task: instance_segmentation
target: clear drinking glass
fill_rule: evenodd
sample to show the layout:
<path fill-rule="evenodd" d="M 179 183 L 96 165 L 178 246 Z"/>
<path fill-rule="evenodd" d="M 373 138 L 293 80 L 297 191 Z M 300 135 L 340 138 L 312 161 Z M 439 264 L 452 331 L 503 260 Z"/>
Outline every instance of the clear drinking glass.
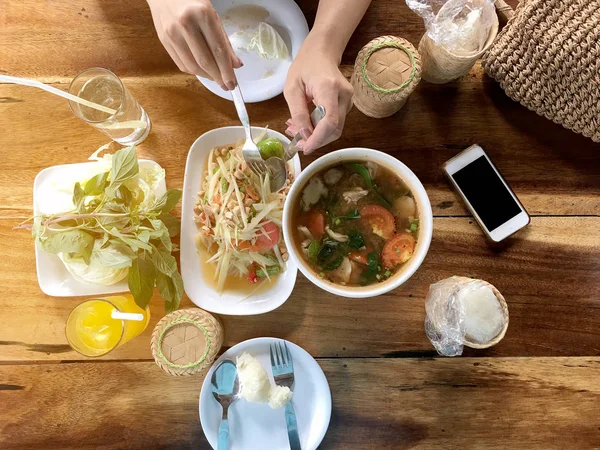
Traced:
<path fill-rule="evenodd" d="M 151 125 L 148 115 L 115 74 L 105 68 L 92 68 L 84 71 L 74 78 L 69 88 L 69 93 L 116 111 L 112 114 L 73 102 L 69 101 L 70 106 L 74 114 L 83 121 L 102 131 L 113 140 L 125 146 L 139 144 L 148 136 Z"/>
<path fill-rule="evenodd" d="M 91 299 L 80 304 L 72 310 L 67 320 L 65 330 L 67 340 L 73 349 L 84 356 L 91 357 L 102 356 L 139 335 L 144 331 L 150 320 L 149 308 L 143 309 L 138 306 L 130 293 L 108 297 Z M 114 319 L 110 316 L 115 312 L 140 314 L 144 317 L 141 321 Z"/>

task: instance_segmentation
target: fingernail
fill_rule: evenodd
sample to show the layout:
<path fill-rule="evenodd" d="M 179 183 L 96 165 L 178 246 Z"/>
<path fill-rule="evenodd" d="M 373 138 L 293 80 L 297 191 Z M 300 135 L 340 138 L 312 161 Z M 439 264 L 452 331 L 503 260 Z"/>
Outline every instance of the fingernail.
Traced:
<path fill-rule="evenodd" d="M 231 81 L 227 81 L 226 85 L 228 89 L 229 90 L 233 90 L 235 88 L 235 84 L 234 82 L 230 80 Z"/>
<path fill-rule="evenodd" d="M 242 60 L 238 57 L 236 55 L 236 62 L 237 68 L 239 68 L 243 67 L 244 64 L 243 64 Z"/>
<path fill-rule="evenodd" d="M 305 138 L 305 140 L 309 139 L 312 133 L 309 129 L 305 128 L 301 128 L 303 129 L 300 129 L 300 133 L 304 140 Z"/>

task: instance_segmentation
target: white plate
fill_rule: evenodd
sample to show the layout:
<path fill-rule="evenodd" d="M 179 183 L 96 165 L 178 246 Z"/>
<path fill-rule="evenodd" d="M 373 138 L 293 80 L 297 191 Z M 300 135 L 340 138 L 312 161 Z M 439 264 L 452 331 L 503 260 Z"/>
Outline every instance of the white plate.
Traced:
<path fill-rule="evenodd" d="M 301 448 L 305 450 L 316 449 L 324 437 L 329 425 L 332 404 L 329 386 L 323 371 L 313 357 L 302 348 L 288 341 L 287 344 L 293 358 L 295 381 L 292 400 L 297 419 Z M 282 449 L 290 450 L 283 408 L 273 410 L 266 404 L 251 403 L 241 398 L 233 402 L 228 412 L 230 432 L 229 445 L 230 450 Z M 200 394 L 200 420 L 205 436 L 213 448 L 217 448 L 218 430 L 221 419 L 222 408 L 212 395 L 210 384 L 213 371 L 222 360 L 229 359 L 234 361 L 245 351 L 258 359 L 269 375 L 271 382 L 273 382 L 270 363 L 269 348 L 270 343 L 280 341 L 279 339 L 263 337 L 245 341 L 236 345 L 224 353 L 213 365 L 206 376 Z"/>
<path fill-rule="evenodd" d="M 260 102 L 275 97 L 283 92 L 286 76 L 292 61 L 309 32 L 306 20 L 298 5 L 292 0 L 212 0 L 213 5 L 220 16 L 228 36 L 234 33 L 250 28 L 257 28 L 259 23 L 263 21 L 274 27 L 287 45 L 290 55 L 289 60 L 269 60 L 263 59 L 254 51 L 236 51 L 237 55 L 245 65 L 235 71 L 245 101 L 249 103 Z M 215 94 L 225 99 L 232 100 L 231 94 L 227 91 L 222 90 L 217 83 L 198 77 L 201 83 Z"/>
<path fill-rule="evenodd" d="M 297 265 L 290 260 L 286 271 L 277 277 L 277 281 L 267 290 L 249 297 L 239 293 L 218 293 L 205 281 L 200 258 L 196 246 L 196 236 L 198 232 L 194 219 L 194 209 L 206 168 L 208 156 L 212 148 L 237 142 L 245 137 L 242 126 L 218 128 L 205 133 L 194 142 L 188 154 L 185 171 L 182 208 L 181 249 L 181 270 L 186 294 L 200 308 L 217 314 L 234 315 L 251 315 L 265 313 L 275 309 L 284 303 L 292 292 L 297 274 Z M 286 146 L 290 141 L 283 134 L 268 129 L 267 137 L 280 139 Z M 296 177 L 300 172 L 300 161 L 297 154 L 293 161 Z M 263 128 L 253 127 L 253 135 L 257 137 Z"/>
<path fill-rule="evenodd" d="M 36 243 L 35 250 L 38 282 L 42 291 L 47 295 L 61 297 L 95 295 L 116 293 L 129 291 L 127 280 L 111 285 L 103 285 L 83 283 L 73 278 L 57 255 L 51 254 L 43 251 L 40 245 Z M 92 162 L 81 163 L 55 166 L 44 169 L 36 177 L 34 182 L 33 205 L 35 215 L 43 214 L 43 192 L 48 189 L 59 180 L 86 180 L 86 172 L 90 172 L 98 163 Z M 166 186 L 164 178 L 159 184 L 155 192 L 158 197 L 166 193 Z M 156 162 L 148 160 L 139 160 L 140 167 L 146 167 L 159 166 Z"/>

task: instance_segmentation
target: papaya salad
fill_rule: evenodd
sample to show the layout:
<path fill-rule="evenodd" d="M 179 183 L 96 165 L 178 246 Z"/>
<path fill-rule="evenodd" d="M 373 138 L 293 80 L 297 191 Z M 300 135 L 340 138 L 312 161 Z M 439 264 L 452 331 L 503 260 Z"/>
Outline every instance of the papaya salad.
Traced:
<path fill-rule="evenodd" d="M 293 180 L 293 174 L 290 172 L 283 188 L 277 192 L 271 192 L 269 174 L 259 177 L 249 169 L 242 155 L 243 140 L 234 144 L 213 148 L 209 154 L 207 168 L 194 210 L 196 223 L 199 231 L 198 238 L 198 245 L 209 252 L 206 262 L 213 265 L 217 291 L 222 293 L 229 278 L 245 279 L 249 287 L 260 282 L 265 283 L 271 282 L 274 277 L 285 270 L 288 253 L 281 236 L 282 217 L 284 202 Z M 263 139 L 266 131 L 256 140 L 263 159 L 273 156 L 283 157 L 283 145 L 278 139 Z"/>

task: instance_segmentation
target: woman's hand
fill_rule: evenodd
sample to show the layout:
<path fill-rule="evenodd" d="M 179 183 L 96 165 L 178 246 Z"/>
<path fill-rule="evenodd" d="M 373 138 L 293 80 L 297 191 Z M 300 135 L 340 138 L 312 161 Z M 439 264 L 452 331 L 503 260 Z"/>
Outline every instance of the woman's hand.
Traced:
<path fill-rule="evenodd" d="M 219 17 L 209 0 L 148 0 L 155 26 L 160 40 L 167 51 L 180 70 L 215 81 L 225 90 L 232 90 L 236 84 L 236 80 L 233 69 L 243 66 L 241 60 L 235 55 Z"/>
<path fill-rule="evenodd" d="M 288 126 L 286 133 L 292 136 L 299 131 L 304 139 L 298 144 L 306 154 L 339 138 L 342 132 L 347 114 L 352 107 L 353 88 L 339 70 L 339 58 L 327 49 L 327 43 L 322 37 L 311 33 L 304 42 L 289 70 L 284 91 L 284 95 L 289 107 L 291 119 L 286 122 Z M 308 104 L 311 100 L 316 105 L 322 105 L 325 109 L 326 114 L 313 131 Z"/>

